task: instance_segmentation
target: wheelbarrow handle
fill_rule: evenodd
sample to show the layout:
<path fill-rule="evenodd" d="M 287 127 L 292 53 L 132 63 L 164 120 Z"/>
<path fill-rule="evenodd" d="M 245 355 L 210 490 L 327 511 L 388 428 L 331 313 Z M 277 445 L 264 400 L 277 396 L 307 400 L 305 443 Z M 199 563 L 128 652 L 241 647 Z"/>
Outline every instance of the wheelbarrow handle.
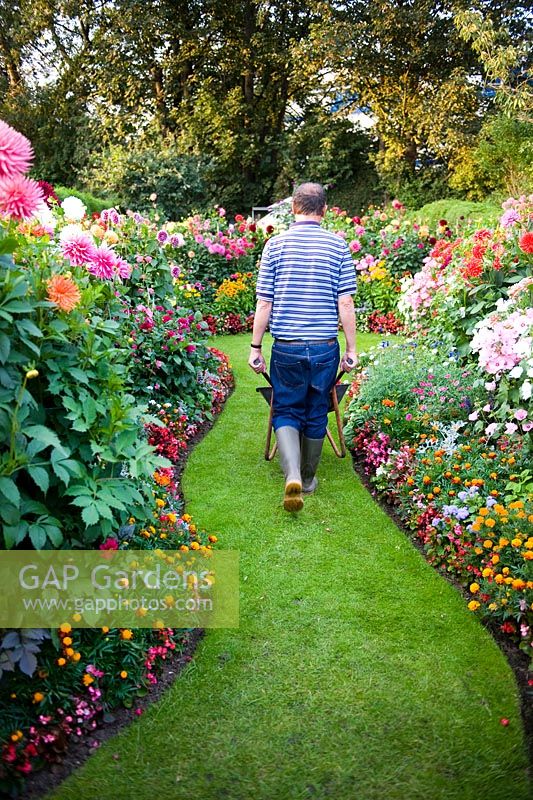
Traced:
<path fill-rule="evenodd" d="M 271 386 L 272 386 L 272 382 L 270 377 L 267 371 L 266 370 L 260 373 L 261 374 L 262 374 L 270 385 Z M 256 359 L 253 363 L 257 365 L 261 363 L 259 359 Z"/>

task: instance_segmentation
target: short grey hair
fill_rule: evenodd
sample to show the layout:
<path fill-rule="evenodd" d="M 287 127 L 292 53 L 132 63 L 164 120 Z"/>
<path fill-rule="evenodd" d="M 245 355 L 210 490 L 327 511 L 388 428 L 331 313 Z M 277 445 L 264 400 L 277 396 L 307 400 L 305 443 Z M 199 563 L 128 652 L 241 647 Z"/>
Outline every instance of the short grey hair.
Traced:
<path fill-rule="evenodd" d="M 320 184 L 316 183 L 306 182 L 296 187 L 293 193 L 292 199 L 295 213 L 307 215 L 321 215 L 324 211 L 326 203 L 326 195 L 324 187 Z"/>

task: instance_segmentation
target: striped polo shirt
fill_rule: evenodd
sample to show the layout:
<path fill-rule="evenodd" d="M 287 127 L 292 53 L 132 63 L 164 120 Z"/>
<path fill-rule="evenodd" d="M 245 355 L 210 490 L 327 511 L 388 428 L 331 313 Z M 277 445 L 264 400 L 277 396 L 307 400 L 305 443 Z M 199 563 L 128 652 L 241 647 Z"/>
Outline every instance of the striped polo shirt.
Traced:
<path fill-rule="evenodd" d="M 318 222 L 310 221 L 294 222 L 288 230 L 272 238 L 266 243 L 262 256 L 256 290 L 257 297 L 273 303 L 270 319 L 270 331 L 274 338 L 316 340 L 336 337 L 338 333 L 338 299 L 340 295 L 353 294 L 356 290 L 356 277 L 354 263 L 346 242 L 335 233 L 323 229 Z"/>

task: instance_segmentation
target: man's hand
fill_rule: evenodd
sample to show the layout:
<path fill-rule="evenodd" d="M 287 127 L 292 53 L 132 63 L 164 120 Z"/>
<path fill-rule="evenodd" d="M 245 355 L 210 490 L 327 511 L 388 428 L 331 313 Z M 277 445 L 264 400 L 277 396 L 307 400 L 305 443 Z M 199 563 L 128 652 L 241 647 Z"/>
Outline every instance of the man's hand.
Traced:
<path fill-rule="evenodd" d="M 266 363 L 264 358 L 260 351 L 259 351 L 251 347 L 248 363 L 252 370 L 257 373 L 261 373 L 266 371 Z"/>
<path fill-rule="evenodd" d="M 346 351 L 343 355 L 341 359 L 340 365 L 340 369 L 347 373 L 351 371 L 356 367 L 358 358 L 356 351 Z"/>

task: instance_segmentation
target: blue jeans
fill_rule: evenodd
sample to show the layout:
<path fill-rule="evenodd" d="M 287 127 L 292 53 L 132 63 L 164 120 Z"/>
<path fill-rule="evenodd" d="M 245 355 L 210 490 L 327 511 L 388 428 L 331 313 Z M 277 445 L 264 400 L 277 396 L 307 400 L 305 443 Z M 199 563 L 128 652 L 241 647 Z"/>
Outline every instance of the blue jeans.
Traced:
<path fill-rule="evenodd" d="M 339 344 L 337 340 L 332 342 L 287 344 L 275 341 L 271 351 L 270 372 L 273 388 L 273 426 L 275 430 L 283 426 L 292 426 L 309 438 L 319 439 L 325 437 L 327 425 L 327 417 L 330 400 L 330 392 L 334 385 L 340 356 Z"/>

